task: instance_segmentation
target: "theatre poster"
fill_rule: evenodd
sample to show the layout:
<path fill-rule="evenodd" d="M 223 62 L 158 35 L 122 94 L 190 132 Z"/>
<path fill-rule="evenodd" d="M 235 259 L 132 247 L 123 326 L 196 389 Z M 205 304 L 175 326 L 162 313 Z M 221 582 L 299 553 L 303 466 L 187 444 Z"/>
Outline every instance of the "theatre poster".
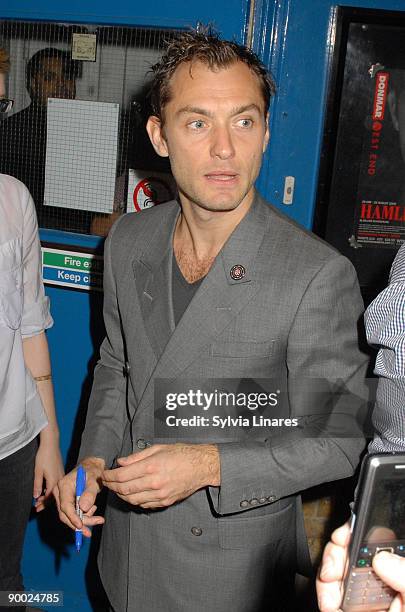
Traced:
<path fill-rule="evenodd" d="M 331 75 L 316 215 L 316 228 L 321 235 L 352 260 L 363 286 L 384 284 L 391 263 L 397 250 L 405 240 L 405 13 L 340 7 L 336 13 L 334 27 L 335 47 Z"/>

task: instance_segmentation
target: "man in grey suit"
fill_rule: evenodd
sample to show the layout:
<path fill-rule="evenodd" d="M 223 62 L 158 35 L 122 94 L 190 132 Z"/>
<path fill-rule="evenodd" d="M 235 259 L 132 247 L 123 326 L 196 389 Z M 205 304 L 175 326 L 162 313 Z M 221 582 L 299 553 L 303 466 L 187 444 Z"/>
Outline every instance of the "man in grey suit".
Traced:
<path fill-rule="evenodd" d="M 154 383 L 157 379 L 274 378 L 289 389 L 285 417 L 308 415 L 303 393 L 294 381 L 315 378 L 341 384 L 355 394 L 363 381 L 365 358 L 358 350 L 357 323 L 363 309 L 355 273 L 348 260 L 275 210 L 253 190 L 269 138 L 268 107 L 274 86 L 264 67 L 250 50 L 207 33 L 187 33 L 170 43 L 161 61 L 155 66 L 152 99 L 154 114 L 148 119 L 147 130 L 158 155 L 169 156 L 180 200 L 121 218 L 111 230 L 105 248 L 104 315 L 107 334 L 97 367 L 79 459 L 87 471 L 87 487 L 81 498 L 84 536 L 90 536 L 90 526 L 103 523 L 103 518 L 95 515 L 95 498 L 104 485 L 109 491 L 99 561 L 101 577 L 115 612 L 251 612 L 292 609 L 290 600 L 295 572 L 309 569 L 299 493 L 310 486 L 352 475 L 363 447 L 361 436 L 343 436 L 335 423 L 335 436 L 319 436 L 320 415 L 306 418 L 307 434 L 270 436 L 268 430 L 230 442 L 154 444 Z M 72 528 L 83 527 L 74 510 L 75 469 L 62 480 L 55 491 L 61 520 Z"/>

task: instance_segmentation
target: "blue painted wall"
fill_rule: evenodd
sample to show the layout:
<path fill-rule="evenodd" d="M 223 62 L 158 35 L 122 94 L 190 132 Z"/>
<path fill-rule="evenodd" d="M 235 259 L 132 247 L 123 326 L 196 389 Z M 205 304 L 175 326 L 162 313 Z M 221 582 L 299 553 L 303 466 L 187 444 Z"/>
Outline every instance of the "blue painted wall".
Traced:
<path fill-rule="evenodd" d="M 112 24 L 127 24 L 141 26 L 150 26 L 174 28 L 194 26 L 197 21 L 214 23 L 227 38 L 235 36 L 239 39 L 243 39 L 247 22 L 248 4 L 247 0 L 228 0 L 221 2 L 214 0 L 206 0 L 202 2 L 178 0 L 150 0 L 146 2 L 142 0 L 117 0 L 113 3 L 109 0 L 59 0 L 55 2 L 48 0 L 3 0 L 0 10 L 0 17 L 14 19 L 48 20 L 66 22 Z"/>

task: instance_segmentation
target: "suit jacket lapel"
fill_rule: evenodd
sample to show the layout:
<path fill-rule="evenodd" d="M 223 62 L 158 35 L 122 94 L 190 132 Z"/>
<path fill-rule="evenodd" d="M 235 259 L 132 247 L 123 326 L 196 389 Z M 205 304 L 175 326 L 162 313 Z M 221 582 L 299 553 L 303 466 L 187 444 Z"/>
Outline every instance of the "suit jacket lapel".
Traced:
<path fill-rule="evenodd" d="M 160 358 L 175 327 L 172 300 L 172 238 L 178 215 L 180 211 L 179 205 L 171 207 L 167 215 L 162 215 L 161 222 L 152 238 L 141 255 L 133 260 L 132 264 L 136 288 L 144 326 L 157 360 Z"/>

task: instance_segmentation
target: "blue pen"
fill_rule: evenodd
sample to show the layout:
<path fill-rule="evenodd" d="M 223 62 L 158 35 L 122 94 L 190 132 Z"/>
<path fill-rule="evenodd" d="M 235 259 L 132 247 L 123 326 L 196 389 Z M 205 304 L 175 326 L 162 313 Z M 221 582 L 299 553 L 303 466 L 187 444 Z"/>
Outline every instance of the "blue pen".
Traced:
<path fill-rule="evenodd" d="M 80 498 L 85 489 L 86 485 L 86 473 L 82 465 L 79 465 L 76 477 L 76 513 L 80 520 L 83 520 L 83 513 L 79 505 Z M 75 544 L 77 552 L 81 550 L 83 535 L 81 529 L 75 528 Z"/>

